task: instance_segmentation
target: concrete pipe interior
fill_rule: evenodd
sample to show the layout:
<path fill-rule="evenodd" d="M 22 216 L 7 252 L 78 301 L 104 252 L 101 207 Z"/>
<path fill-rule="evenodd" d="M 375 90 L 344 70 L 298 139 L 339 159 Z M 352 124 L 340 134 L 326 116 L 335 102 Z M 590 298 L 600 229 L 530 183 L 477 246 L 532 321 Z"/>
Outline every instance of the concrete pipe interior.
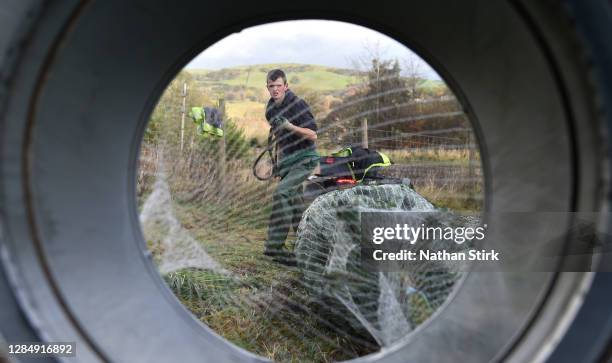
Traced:
<path fill-rule="evenodd" d="M 135 206 L 135 171 L 140 141 L 151 110 L 167 83 L 190 58 L 222 37 L 248 26 L 279 20 L 310 18 L 335 19 L 368 26 L 407 44 L 437 69 L 463 103 L 479 138 L 486 184 L 486 211 L 601 211 L 608 182 L 603 163 L 603 140 L 592 102 L 592 89 L 580 75 L 585 72 L 573 42 L 569 42 L 561 8 L 522 3 L 436 0 L 425 3 L 373 7 L 367 4 L 317 2 L 276 4 L 271 9 L 255 3 L 192 2 L 181 7 L 164 1 L 104 2 L 14 2 L 7 6 L 17 17 L 7 24 L 7 36 L 14 34 L 18 63 L 8 58 L 2 69 L 11 70 L 11 82 L 1 87 L 6 98 L 3 108 L 1 140 L 2 260 L 2 303 L 2 337 L 7 341 L 76 341 L 79 361 L 114 361 L 123 362 L 176 361 L 185 362 L 266 361 L 229 343 L 190 316 L 163 283 L 146 252 Z M 584 294 L 608 281 L 593 273 L 550 273 L 469 273 L 446 307 L 396 348 L 354 360 L 361 362 L 385 362 L 524 361 L 528 356 L 545 361 L 555 349 L 582 304 Z M 547 226 L 535 224 L 529 227 L 545 237 Z"/>

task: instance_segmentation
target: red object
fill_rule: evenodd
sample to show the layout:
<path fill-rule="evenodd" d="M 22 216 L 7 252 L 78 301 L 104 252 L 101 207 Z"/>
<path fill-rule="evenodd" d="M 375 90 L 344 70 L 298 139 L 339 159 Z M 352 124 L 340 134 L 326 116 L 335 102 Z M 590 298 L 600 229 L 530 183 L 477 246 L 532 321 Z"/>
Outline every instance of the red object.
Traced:
<path fill-rule="evenodd" d="M 336 180 L 337 184 L 355 184 L 357 183 L 356 180 L 348 178 L 340 178 Z"/>
<path fill-rule="evenodd" d="M 325 163 L 328 164 L 333 164 L 335 160 L 334 158 L 330 157 L 329 157 L 325 159 Z"/>

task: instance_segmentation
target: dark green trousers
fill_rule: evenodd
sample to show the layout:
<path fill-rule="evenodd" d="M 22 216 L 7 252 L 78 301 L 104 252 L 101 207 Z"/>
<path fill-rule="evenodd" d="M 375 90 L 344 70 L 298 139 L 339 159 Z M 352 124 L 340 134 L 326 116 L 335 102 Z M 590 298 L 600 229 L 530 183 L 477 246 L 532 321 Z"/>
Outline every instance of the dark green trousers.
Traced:
<path fill-rule="evenodd" d="M 281 179 L 277 187 L 274 192 L 272 200 L 272 209 L 269 220 L 267 238 L 265 245 L 266 250 L 275 250 L 283 247 L 291 226 L 296 231 L 304 209 L 303 192 L 303 188 L 302 184 L 318 164 L 318 159 L 309 158 L 297 162 L 293 165 L 280 170 Z"/>

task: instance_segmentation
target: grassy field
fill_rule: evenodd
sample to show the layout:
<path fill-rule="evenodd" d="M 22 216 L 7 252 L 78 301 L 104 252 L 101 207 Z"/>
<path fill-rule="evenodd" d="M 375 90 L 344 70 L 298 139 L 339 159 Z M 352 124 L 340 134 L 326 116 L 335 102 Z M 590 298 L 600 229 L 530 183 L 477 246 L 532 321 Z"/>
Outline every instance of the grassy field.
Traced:
<path fill-rule="evenodd" d="M 198 76 L 201 87 L 210 87 L 214 85 L 239 86 L 244 86 L 248 88 L 261 89 L 265 87 L 265 78 L 267 71 L 276 68 L 285 69 L 288 79 L 289 86 L 298 86 L 317 91 L 328 92 L 332 92 L 344 90 L 348 85 L 356 84 L 362 81 L 353 70 L 344 69 L 315 65 L 306 65 L 298 64 L 285 63 L 281 64 L 266 64 L 247 66 L 241 66 L 226 68 L 233 75 L 228 78 L 223 78 L 215 80 L 205 78 L 218 70 L 196 69 L 191 68 L 186 70 L 188 72 Z M 444 82 L 440 80 L 427 79 L 423 79 L 417 87 L 432 93 L 437 93 L 446 87 Z"/>
<path fill-rule="evenodd" d="M 265 104 L 251 101 L 241 101 L 237 102 L 226 102 L 226 111 L 228 115 L 235 123 L 238 126 L 244 130 L 247 139 L 256 138 L 263 144 L 267 138 L 269 129 L 269 126 L 264 115 Z"/>
<path fill-rule="evenodd" d="M 290 86 L 303 86 L 318 91 L 332 91 L 345 88 L 346 86 L 355 82 L 354 77 L 341 75 L 323 70 L 314 70 L 312 71 L 301 72 L 297 75 L 289 76 L 289 82 Z M 231 85 L 244 85 L 247 87 L 263 87 L 266 83 L 266 73 L 257 71 L 252 71 L 249 76 L 247 81 L 247 73 L 246 71 L 238 77 L 224 82 L 225 83 Z M 296 82 L 294 77 L 298 77 Z"/>
<path fill-rule="evenodd" d="M 418 84 L 418 88 L 424 89 L 431 93 L 437 94 L 443 92 L 446 87 L 445 83 L 443 81 L 437 80 L 433 80 L 427 79 L 429 80 L 424 80 Z"/>
<path fill-rule="evenodd" d="M 233 343 L 245 349 L 278 362 L 319 362 L 323 363 L 354 358 L 376 351 L 378 347 L 372 343 L 365 344 L 344 333 L 332 329 L 312 303 L 310 293 L 303 285 L 301 273 L 297 270 L 279 265 L 262 256 L 268 212 L 264 206 L 274 186 L 260 191 L 263 184 L 241 176 L 241 183 L 234 199 L 215 199 L 215 194 L 204 200 L 193 200 L 178 193 L 173 193 L 171 207 L 182 227 L 203 246 L 207 253 L 225 269 L 230 271 L 230 275 L 204 270 L 185 269 L 168 274 L 164 278 L 177 297 L 192 313 L 196 318 Z M 478 201 L 472 201 L 461 198 L 462 188 L 450 182 L 444 186 L 433 180 L 431 184 L 423 183 L 416 190 L 439 207 L 461 210 L 479 210 Z M 465 152 L 447 150 L 436 153 L 423 152 L 415 153 L 386 151 L 394 159 L 408 165 L 441 160 L 464 166 L 467 156 Z M 248 163 L 227 171 L 236 176 L 243 171 L 248 175 L 250 171 Z M 160 244 L 151 239 L 147 241 L 154 256 L 159 254 Z M 433 311 L 428 311 L 421 320 L 426 319 Z M 260 223 L 248 222 L 249 217 Z M 291 236 L 289 240 L 290 246 L 295 237 Z"/>
<path fill-rule="evenodd" d="M 238 231 L 232 228 L 226 230 L 221 227 L 211 232 L 210 224 L 212 223 L 210 210 L 213 206 L 177 201 L 173 206 L 177 217 L 193 237 L 197 239 L 212 257 L 232 274 L 228 276 L 204 270 L 182 270 L 166 275 L 165 280 L 183 304 L 200 320 L 228 340 L 245 349 L 278 362 L 298 363 L 307 362 L 328 362 L 350 359 L 376 350 L 375 346 L 365 348 L 352 342 L 349 336 L 331 332 L 324 322 L 310 310 L 308 293 L 300 282 L 300 273 L 297 269 L 284 267 L 262 256 L 265 230 Z"/>
<path fill-rule="evenodd" d="M 232 118 L 242 118 L 258 116 L 263 119 L 264 118 L 265 104 L 259 102 L 249 101 L 241 101 L 237 102 L 231 101 L 226 103 L 227 111 L 228 116 Z"/>
<path fill-rule="evenodd" d="M 344 71 L 339 69 L 335 73 L 333 68 L 315 65 L 283 64 L 266 64 L 259 65 L 235 67 L 227 68 L 230 70 L 236 70 L 237 76 L 228 79 L 214 80 L 206 80 L 202 82 L 203 86 L 209 86 L 213 84 L 220 84 L 258 88 L 264 88 L 266 81 L 265 79 L 267 71 L 276 68 L 286 69 L 288 79 L 290 86 L 300 86 L 319 91 L 336 91 L 344 89 L 347 85 L 355 83 L 359 80 L 354 76 L 336 73 Z M 200 69 L 189 69 L 188 71 L 194 74 L 205 76 L 215 71 Z M 300 71 L 299 67 L 305 68 Z"/>
<path fill-rule="evenodd" d="M 360 82 L 354 71 L 323 66 L 285 63 L 283 64 L 268 64 L 232 67 L 223 70 L 228 77 L 218 75 L 215 80 L 206 78 L 212 74 L 220 72 L 220 70 L 190 69 L 186 71 L 196 76 L 198 86 L 208 90 L 212 94 L 218 94 L 219 98 L 224 93 L 215 88 L 222 87 L 244 86 L 250 94 L 257 95 L 258 101 L 246 99 L 235 99 L 227 102 L 227 112 L 234 122 L 244 129 L 247 138 L 256 138 L 260 144 L 264 143 L 268 134 L 268 126 L 264 117 L 265 100 L 267 100 L 267 94 L 265 88 L 265 77 L 268 70 L 275 68 L 281 68 L 286 70 L 290 87 L 298 86 L 303 89 L 308 89 L 325 93 L 335 93 L 346 89 L 348 85 Z M 445 84 L 438 80 L 423 80 L 419 86 L 434 93 L 439 93 L 445 89 Z"/>

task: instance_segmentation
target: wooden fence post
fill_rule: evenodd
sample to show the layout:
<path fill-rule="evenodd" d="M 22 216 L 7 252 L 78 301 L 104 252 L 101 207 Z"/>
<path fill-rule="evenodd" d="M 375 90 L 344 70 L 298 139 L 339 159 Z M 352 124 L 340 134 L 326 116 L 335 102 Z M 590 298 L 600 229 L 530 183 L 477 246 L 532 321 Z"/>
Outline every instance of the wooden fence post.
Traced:
<path fill-rule="evenodd" d="M 221 121 L 222 119 L 221 128 L 223 131 L 223 135 L 220 141 L 219 156 L 219 191 L 220 195 L 224 195 L 224 191 L 226 164 L 226 141 L 225 124 L 226 106 L 224 98 L 220 98 L 218 102 L 220 117 Z"/>
<path fill-rule="evenodd" d="M 181 154 L 183 153 L 184 141 L 185 118 L 186 108 L 187 85 L 186 83 L 185 83 L 184 82 L 181 96 L 182 94 L 182 100 L 181 119 L 181 123 L 180 144 L 180 148 Z"/>
<path fill-rule="evenodd" d="M 364 148 L 368 148 L 368 125 L 367 118 L 364 118 L 362 121 L 362 147 Z"/>

